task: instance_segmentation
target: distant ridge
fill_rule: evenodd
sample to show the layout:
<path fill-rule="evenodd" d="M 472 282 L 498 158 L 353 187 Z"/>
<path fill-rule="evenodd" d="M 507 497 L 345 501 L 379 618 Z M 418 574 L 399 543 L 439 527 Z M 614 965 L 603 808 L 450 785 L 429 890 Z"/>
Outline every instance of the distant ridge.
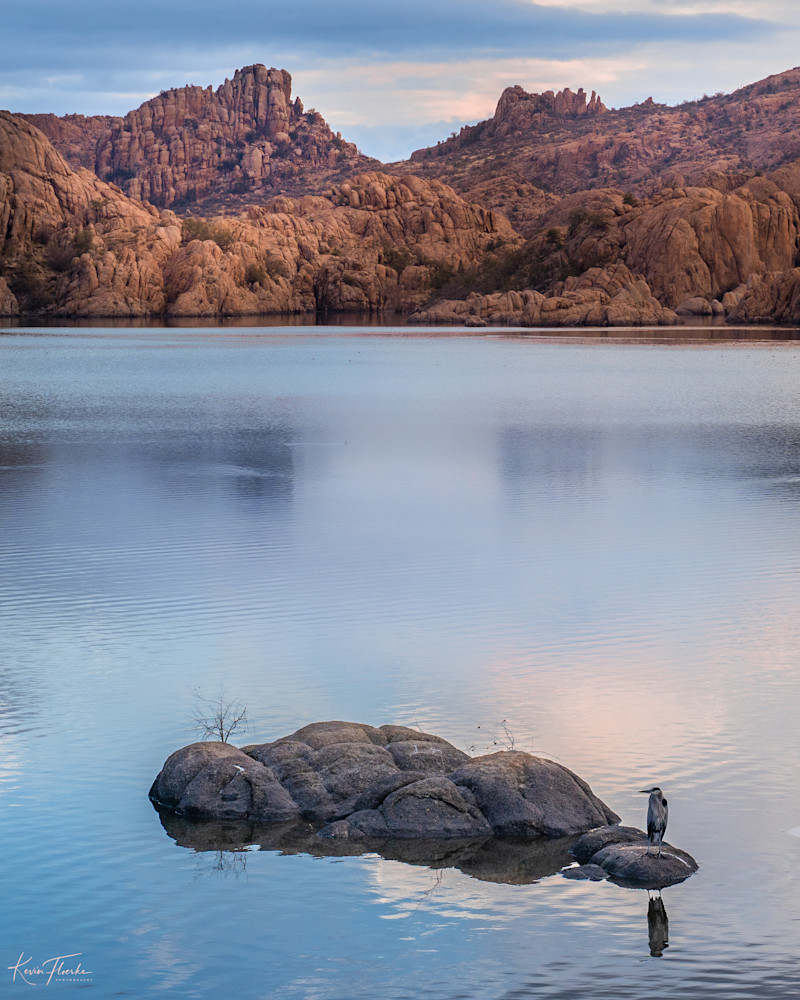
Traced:
<path fill-rule="evenodd" d="M 460 133 L 434 146 L 414 151 L 407 167 L 446 180 L 468 196 L 490 178 L 505 174 L 559 196 L 588 189 L 610 187 L 633 191 L 639 197 L 652 193 L 665 183 L 696 183 L 711 172 L 742 175 L 772 169 L 800 158 L 800 69 L 795 68 L 749 85 L 731 94 L 718 94 L 672 107 L 647 100 L 622 109 L 606 109 L 594 93 L 588 103 L 584 91 L 531 94 L 518 87 L 506 88 L 491 119 L 461 129 Z M 495 199 L 491 207 L 503 207 Z"/>

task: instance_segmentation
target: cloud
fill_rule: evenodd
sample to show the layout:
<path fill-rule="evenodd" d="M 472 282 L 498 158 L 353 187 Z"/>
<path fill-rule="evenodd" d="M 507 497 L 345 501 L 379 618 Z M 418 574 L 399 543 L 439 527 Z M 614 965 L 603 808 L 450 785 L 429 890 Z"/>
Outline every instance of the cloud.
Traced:
<path fill-rule="evenodd" d="M 456 68 L 450 63 L 393 61 L 377 63 L 358 63 L 345 66 L 329 64 L 295 74 L 294 87 L 305 101 L 307 95 L 321 95 L 320 109 L 333 128 L 341 131 L 367 153 L 388 162 L 406 157 L 414 149 L 433 144 L 464 124 L 490 117 L 504 88 L 519 83 L 531 90 L 560 89 L 567 86 L 599 89 L 622 76 L 643 70 L 647 64 L 635 57 L 557 60 L 549 59 L 464 60 Z"/>
<path fill-rule="evenodd" d="M 347 120 L 347 111 L 341 111 L 346 123 L 376 119 L 365 112 L 371 102 L 379 100 L 386 111 L 386 100 L 392 121 L 413 124 L 423 120 L 461 121 L 486 117 L 493 113 L 499 96 L 505 87 L 520 83 L 532 90 L 558 89 L 583 85 L 596 89 L 631 72 L 644 69 L 646 65 L 640 57 L 626 56 L 609 58 L 574 58 L 562 60 L 541 58 L 485 59 L 465 59 L 456 67 L 449 63 L 396 61 L 392 62 L 350 64 L 336 81 L 332 82 L 336 67 L 329 65 L 295 74 L 294 81 L 297 89 L 309 92 L 320 89 L 324 84 L 334 87 L 340 106 L 345 102 L 355 109 L 355 118 Z"/>
<path fill-rule="evenodd" d="M 600 45 L 628 45 L 654 39 L 688 41 L 700 35 L 717 39 L 749 38 L 775 29 L 768 21 L 732 13 L 723 17 L 715 13 L 665 14 L 653 9 L 605 12 L 508 0 L 496 0 L 491 6 L 480 0 L 406 0 L 400 17 L 394 6 L 373 4 L 370 0 L 348 0 L 334 5 L 327 0 L 294 0 L 293 4 L 241 0 L 233 17 L 229 7 L 205 0 L 165 5 L 151 1 L 110 3 L 88 0 L 76 6 L 49 1 L 14 6 L 4 14 L 4 43 L 0 52 L 6 70 L 45 63 L 48 67 L 81 67 L 88 61 L 96 69 L 135 64 L 141 69 L 169 65 L 169 59 L 184 61 L 189 54 L 218 53 L 220 49 L 247 47 L 328 59 L 333 51 L 341 58 L 431 55 L 439 61 L 457 61 L 470 54 L 570 56 L 577 50 Z"/>
<path fill-rule="evenodd" d="M 743 0 L 583 0 L 577 2 L 508 0 L 407 0 L 402 10 L 361 0 L 295 0 L 290 5 L 269 0 L 241 0 L 234 10 L 211 0 L 172 3 L 90 0 L 68 7 L 60 0 L 38 0 L 6 10 L 0 46 L 0 105 L 17 111 L 122 115 L 161 90 L 190 83 L 216 87 L 237 68 L 256 62 L 287 68 L 293 75 L 295 93 L 370 154 L 389 161 L 446 136 L 453 129 L 491 115 L 504 87 L 518 83 L 530 91 L 568 87 L 598 90 L 607 105 L 621 106 L 650 96 L 672 102 L 742 85 L 794 63 L 800 14 L 784 0 L 762 0 L 757 19 Z"/>

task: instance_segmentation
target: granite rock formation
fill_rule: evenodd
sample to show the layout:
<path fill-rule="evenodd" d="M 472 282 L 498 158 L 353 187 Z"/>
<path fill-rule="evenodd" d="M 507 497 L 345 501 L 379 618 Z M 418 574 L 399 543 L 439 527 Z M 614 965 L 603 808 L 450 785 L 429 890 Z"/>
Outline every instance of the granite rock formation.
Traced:
<path fill-rule="evenodd" d="M 475 285 L 505 282 L 510 291 L 477 293 L 427 304 L 411 318 L 419 322 L 474 322 L 526 326 L 614 326 L 675 324 L 680 316 L 724 316 L 732 322 L 795 321 L 798 315 L 796 263 L 800 254 L 800 197 L 794 173 L 779 170 L 770 175 L 745 179 L 717 178 L 715 187 L 664 187 L 645 200 L 627 198 L 617 189 L 595 190 L 587 197 L 567 196 L 548 210 L 536 235 L 523 245 L 510 246 L 495 256 L 494 270 L 473 275 Z"/>
<path fill-rule="evenodd" d="M 94 172 L 96 164 L 96 150 L 98 142 L 106 137 L 122 119 L 114 116 L 87 116 L 76 114 L 57 116 L 51 113 L 43 114 L 23 114 L 19 115 L 42 132 L 47 137 L 69 165 L 74 169 L 84 168 Z"/>
<path fill-rule="evenodd" d="M 473 293 L 462 300 L 440 300 L 413 313 L 409 318 L 411 322 L 423 324 L 462 324 L 469 326 L 575 327 L 580 326 L 611 327 L 671 325 L 678 322 L 677 314 L 661 305 L 644 279 L 631 273 L 623 264 L 610 268 L 591 268 L 578 277 L 569 277 L 546 294 L 533 290 L 513 291 L 483 295 Z"/>
<path fill-rule="evenodd" d="M 698 185 L 711 171 L 726 174 L 773 170 L 800 158 L 800 68 L 777 74 L 730 94 L 720 94 L 672 107 L 647 100 L 622 109 L 606 109 L 597 98 L 587 104 L 584 93 L 530 94 L 518 87 L 505 90 L 494 116 L 433 147 L 416 151 L 411 157 L 410 168 L 425 170 L 428 175 L 445 177 L 459 192 L 468 196 L 471 188 L 491 174 L 516 175 L 538 187 L 561 194 L 612 185 L 645 196 L 674 181 Z"/>
<path fill-rule="evenodd" d="M 664 325 L 700 321 L 800 323 L 800 70 L 789 71 L 730 94 L 667 109 L 650 101 L 614 112 L 581 90 L 531 95 L 516 86 L 503 92 L 494 117 L 386 172 L 362 171 L 367 161 L 292 96 L 289 73 L 256 65 L 240 70 L 218 89 L 190 87 L 164 92 L 123 119 L 0 114 L 0 315 L 175 317 L 342 311 L 413 313 L 413 322 L 536 327 Z M 165 205 L 185 210 L 201 197 L 213 213 L 181 218 Z M 33 123 L 43 128 L 64 155 L 58 153 Z"/>
<path fill-rule="evenodd" d="M 524 840 L 572 835 L 619 820 L 592 792 L 588 785 L 565 766 L 513 750 L 472 758 L 438 736 L 395 725 L 376 727 L 345 722 L 314 723 L 274 742 L 237 748 L 218 743 L 198 743 L 171 754 L 150 789 L 151 800 L 189 818 L 279 823 L 300 818 L 322 826 L 317 835 L 323 839 L 341 841 L 428 839 L 485 840 L 493 835 Z"/>
<path fill-rule="evenodd" d="M 7 316 L 22 311 L 59 316 L 216 316 L 328 310 L 409 310 L 427 300 L 456 269 L 474 266 L 494 241 L 518 241 L 506 218 L 464 201 L 442 182 L 368 172 L 330 188 L 326 197 L 280 198 L 251 207 L 242 216 L 181 220 L 173 213 L 130 198 L 86 169 L 72 170 L 39 131 L 21 118 L 0 111 L 0 311 Z"/>
<path fill-rule="evenodd" d="M 122 118 L 32 115 L 24 117 L 40 128 L 73 165 L 91 168 L 101 179 L 118 184 L 130 197 L 164 207 L 192 204 L 213 194 L 218 201 L 226 195 L 274 194 L 302 183 L 306 189 L 317 190 L 324 181 L 342 171 L 376 164 L 330 129 L 320 114 L 312 109 L 305 111 L 299 98 L 292 98 L 290 73 L 258 64 L 238 70 L 218 88 L 191 86 L 164 91 Z"/>

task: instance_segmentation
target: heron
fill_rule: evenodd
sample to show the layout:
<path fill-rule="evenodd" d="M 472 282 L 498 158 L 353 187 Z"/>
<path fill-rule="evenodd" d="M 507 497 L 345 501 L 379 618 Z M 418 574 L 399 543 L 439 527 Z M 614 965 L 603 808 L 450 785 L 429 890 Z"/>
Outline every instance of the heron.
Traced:
<path fill-rule="evenodd" d="M 659 787 L 655 786 L 653 788 L 639 791 L 643 794 L 649 794 L 649 799 L 647 817 L 647 830 L 649 841 L 647 854 L 651 854 L 651 847 L 657 843 L 658 847 L 657 857 L 660 857 L 662 841 L 667 827 L 668 815 L 668 803 Z"/>

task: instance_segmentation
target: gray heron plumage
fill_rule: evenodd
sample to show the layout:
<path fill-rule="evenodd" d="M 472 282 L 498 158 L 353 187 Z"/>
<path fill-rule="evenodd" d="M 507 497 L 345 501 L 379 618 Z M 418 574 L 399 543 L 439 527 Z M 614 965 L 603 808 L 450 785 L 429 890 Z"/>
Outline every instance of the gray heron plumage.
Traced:
<path fill-rule="evenodd" d="M 661 844 L 667 827 L 668 815 L 668 803 L 659 787 L 655 786 L 651 789 L 641 790 L 640 794 L 649 794 L 647 818 L 647 831 L 649 842 L 648 853 L 651 853 L 651 848 L 657 844 L 658 848 L 657 857 L 661 855 Z"/>

